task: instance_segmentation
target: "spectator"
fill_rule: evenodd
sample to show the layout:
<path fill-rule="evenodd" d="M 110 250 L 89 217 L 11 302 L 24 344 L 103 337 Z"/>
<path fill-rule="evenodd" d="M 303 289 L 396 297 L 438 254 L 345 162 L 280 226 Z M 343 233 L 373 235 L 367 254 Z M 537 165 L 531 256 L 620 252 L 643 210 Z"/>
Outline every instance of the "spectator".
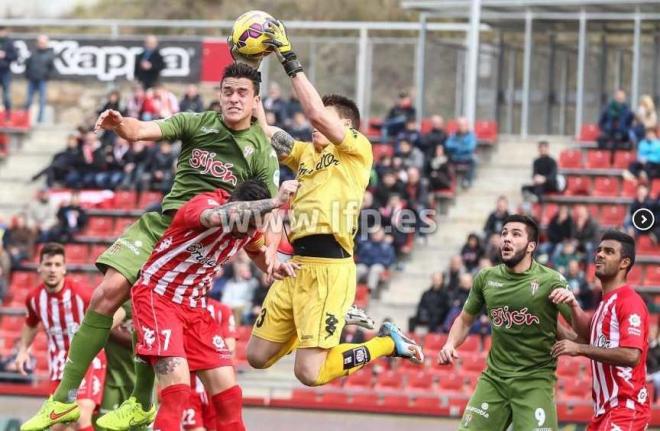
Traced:
<path fill-rule="evenodd" d="M 293 118 L 296 113 L 303 112 L 302 106 L 293 88 L 287 105 L 287 112 L 288 118 Z"/>
<path fill-rule="evenodd" d="M 396 154 L 401 160 L 403 168 L 414 167 L 421 171 L 424 167 L 424 155 L 420 149 L 413 146 L 410 141 L 404 139 L 399 142 L 399 148 Z"/>
<path fill-rule="evenodd" d="M 36 49 L 26 61 L 25 75 L 28 82 L 27 93 L 26 110 L 30 109 L 35 91 L 39 92 L 39 98 L 38 123 L 44 122 L 44 114 L 46 102 L 46 98 L 47 82 L 52 76 L 55 71 L 54 61 L 55 55 L 51 48 L 48 47 L 49 39 L 47 35 L 42 34 L 37 37 Z"/>
<path fill-rule="evenodd" d="M 311 126 L 302 112 L 296 112 L 293 116 L 291 124 L 289 131 L 292 137 L 297 140 L 307 142 L 311 142 L 312 136 L 312 130 Z"/>
<path fill-rule="evenodd" d="M 421 210 L 428 208 L 430 204 L 427 185 L 425 179 L 421 178 L 420 170 L 416 167 L 412 166 L 407 169 L 407 183 L 405 184 L 404 197 L 407 202 L 407 206 L 415 211 L 417 216 Z"/>
<path fill-rule="evenodd" d="M 135 85 L 132 90 L 132 94 L 127 103 L 126 108 L 126 112 L 127 116 L 134 118 L 142 119 L 142 115 L 143 105 L 146 97 L 144 89 L 139 85 Z"/>
<path fill-rule="evenodd" d="M 392 170 L 387 170 L 383 172 L 381 181 L 377 185 L 373 195 L 374 199 L 374 203 L 377 208 L 382 208 L 386 206 L 390 196 L 394 194 L 404 195 L 405 191 L 405 185 L 397 177 L 396 173 Z"/>
<path fill-rule="evenodd" d="M 78 136 L 74 134 L 70 134 L 67 139 L 66 148 L 62 151 L 55 154 L 48 166 L 33 176 L 31 181 L 35 181 L 45 175 L 46 177 L 46 184 L 49 189 L 57 183 L 64 183 L 67 177 L 72 170 L 78 158 L 79 148 Z"/>
<path fill-rule="evenodd" d="M 166 67 L 158 45 L 158 39 L 153 35 L 149 35 L 145 38 L 143 52 L 137 55 L 135 61 L 135 65 L 134 76 L 136 80 L 140 82 L 145 90 L 154 86 L 160 77 L 161 71 Z"/>
<path fill-rule="evenodd" d="M 94 132 L 87 132 L 83 139 L 72 168 L 67 175 L 65 182 L 68 188 L 78 189 L 82 187 L 95 187 L 94 180 L 95 176 L 101 169 L 102 160 L 99 160 L 99 150 L 101 143 Z"/>
<path fill-rule="evenodd" d="M 574 261 L 579 263 L 580 259 L 576 247 L 576 241 L 568 239 L 561 244 L 561 247 L 558 247 L 558 251 L 554 255 L 552 261 L 553 267 L 562 274 L 566 274 L 570 262 Z"/>
<path fill-rule="evenodd" d="M 179 104 L 180 112 L 194 112 L 198 113 L 204 111 L 204 106 L 202 98 L 200 94 L 196 85 L 192 84 L 187 87 L 187 88 L 185 93 Z"/>
<path fill-rule="evenodd" d="M 492 233 L 488 238 L 487 243 L 485 249 L 485 255 L 494 265 L 501 263 L 500 242 L 500 233 Z"/>
<path fill-rule="evenodd" d="M 635 229 L 632 223 L 632 216 L 638 209 L 645 208 L 652 209 L 655 203 L 653 199 L 650 198 L 648 185 L 640 183 L 637 187 L 635 200 L 630 204 L 629 211 L 624 222 L 624 227 L 629 234 L 634 237 L 639 235 L 640 232 Z"/>
<path fill-rule="evenodd" d="M 84 229 L 87 223 L 88 218 L 86 210 L 81 207 L 80 202 L 80 196 L 78 191 L 72 192 L 69 204 L 60 208 L 57 214 L 58 224 L 53 230 L 48 241 L 69 242 L 74 238 L 72 237 Z"/>
<path fill-rule="evenodd" d="M 444 147 L 441 145 L 435 146 L 435 151 L 433 157 L 428 160 L 426 167 L 426 174 L 429 179 L 431 189 L 435 191 L 451 189 L 453 181 L 453 170 L 445 153 Z"/>
<path fill-rule="evenodd" d="M 465 172 L 462 184 L 463 188 L 469 188 L 472 184 L 476 162 L 475 156 L 475 152 L 477 145 L 477 140 L 475 134 L 469 130 L 469 124 L 467 118 L 462 117 L 457 120 L 458 130 L 447 139 L 445 144 L 446 150 L 451 162 L 455 165 L 465 167 Z"/>
<path fill-rule="evenodd" d="M 231 307 L 237 322 L 242 322 L 249 319 L 249 315 L 251 310 L 251 301 L 255 291 L 259 285 L 259 281 L 252 274 L 249 264 L 243 263 L 234 263 L 234 274 L 232 278 L 227 281 L 222 297 L 222 302 Z"/>
<path fill-rule="evenodd" d="M 575 217 L 573 234 L 571 236 L 578 241 L 578 251 L 584 254 L 589 262 L 592 258 L 595 245 L 599 238 L 598 237 L 600 228 L 597 222 L 591 217 L 587 208 L 585 205 L 578 205 L 575 209 Z"/>
<path fill-rule="evenodd" d="M 405 247 L 408 239 L 408 234 L 405 228 L 408 226 L 402 226 L 401 214 L 406 205 L 399 194 L 390 195 L 386 206 L 379 209 L 383 226 L 387 231 L 391 233 L 396 254 L 399 256 L 406 254 L 410 251 Z"/>
<path fill-rule="evenodd" d="M 263 273 L 259 279 L 259 283 L 253 293 L 251 301 L 251 309 L 249 318 L 247 324 L 253 324 L 257 317 L 261 313 L 262 309 L 263 303 L 270 287 L 270 283 L 268 281 L 268 274 Z"/>
<path fill-rule="evenodd" d="M 455 318 L 460 314 L 471 289 L 473 280 L 472 275 L 468 273 L 462 273 L 459 278 L 458 288 L 454 292 L 450 292 L 450 308 L 443 325 L 443 330 L 448 333 Z"/>
<path fill-rule="evenodd" d="M 269 87 L 268 94 L 264 99 L 263 104 L 266 111 L 272 112 L 275 116 L 275 125 L 282 128 L 286 127 L 288 122 L 288 105 L 286 101 L 282 96 L 280 85 L 275 82 L 272 82 Z"/>
<path fill-rule="evenodd" d="M 416 111 L 413 105 L 412 100 L 409 94 L 405 92 L 401 92 L 395 106 L 390 109 L 382 126 L 382 132 L 384 141 L 391 136 L 396 136 L 405 126 L 406 122 L 415 120 L 416 116 Z"/>
<path fill-rule="evenodd" d="M 104 154 L 104 161 L 103 172 L 96 173 L 95 180 L 96 188 L 114 190 L 124 181 L 124 170 L 129 158 L 129 152 L 131 148 L 129 142 L 122 138 L 118 137 L 113 146 L 102 147 L 101 150 Z"/>
<path fill-rule="evenodd" d="M 57 213 L 58 209 L 56 204 L 51 198 L 48 189 L 43 188 L 36 192 L 36 198 L 28 203 L 26 209 L 26 215 L 27 225 L 38 233 L 38 242 L 42 242 L 47 241 L 48 232 L 57 224 Z"/>
<path fill-rule="evenodd" d="M 586 280 L 583 272 L 580 268 L 579 262 L 576 260 L 571 260 L 568 264 L 568 268 L 565 276 L 569 287 L 578 301 L 583 310 L 593 309 L 594 302 L 593 293 L 589 284 Z"/>
<path fill-rule="evenodd" d="M 13 218 L 11 226 L 5 234 L 6 238 L 5 241 L 6 249 L 9 254 L 12 268 L 20 266 L 21 261 L 31 259 L 37 237 L 35 230 L 29 227 L 27 221 L 27 217 L 23 214 L 19 214 Z"/>
<path fill-rule="evenodd" d="M 652 97 L 648 95 L 643 95 L 640 99 L 640 103 L 636 113 L 635 114 L 635 122 L 634 131 L 637 142 L 644 139 L 646 135 L 646 131 L 650 129 L 655 130 L 658 125 L 656 109 Z"/>
<path fill-rule="evenodd" d="M 499 235 L 501 232 L 504 224 L 504 220 L 509 216 L 508 205 L 508 200 L 505 195 L 500 195 L 497 199 L 496 204 L 496 208 L 489 216 L 484 227 L 484 237 L 488 239 L 491 235 L 495 234 Z"/>
<path fill-rule="evenodd" d="M 156 83 L 153 88 L 153 99 L 154 109 L 153 109 L 155 118 L 167 118 L 179 112 L 179 104 L 176 96 L 161 83 Z"/>
<path fill-rule="evenodd" d="M 395 262 L 395 251 L 393 245 L 386 240 L 385 232 L 382 227 L 377 227 L 371 234 L 371 239 L 361 242 L 358 248 L 357 259 L 357 278 L 359 283 L 366 279 L 368 290 L 376 296 L 378 296 L 378 288 L 384 274 Z"/>
<path fill-rule="evenodd" d="M 6 119 L 10 119 L 12 106 L 11 99 L 11 89 L 10 91 L 12 73 L 10 67 L 12 62 L 16 61 L 18 57 L 18 54 L 13 41 L 8 35 L 8 27 L 0 25 L 0 85 L 2 88 L 3 93 L 4 117 Z"/>
<path fill-rule="evenodd" d="M 412 144 L 414 148 L 419 148 L 422 154 L 426 155 L 424 144 L 422 141 L 421 132 L 417 129 L 417 125 L 415 119 L 411 119 L 406 121 L 404 129 L 398 133 L 396 137 L 397 141 L 406 140 Z"/>
<path fill-rule="evenodd" d="M 600 116 L 599 123 L 601 134 L 598 139 L 598 147 L 602 149 L 608 149 L 613 151 L 617 149 L 630 149 L 630 131 L 634 117 L 629 107 L 626 102 L 626 93 L 622 90 L 617 90 L 612 101 L 604 108 Z"/>
<path fill-rule="evenodd" d="M 656 178 L 660 178 L 660 140 L 657 136 L 656 129 L 648 129 L 645 138 L 639 142 L 637 150 L 637 160 L 629 165 L 629 171 L 636 177 L 645 182 Z"/>
<path fill-rule="evenodd" d="M 535 159 L 533 163 L 532 184 L 528 185 L 522 187 L 522 191 L 525 196 L 526 200 L 542 200 L 543 194 L 557 191 L 557 162 L 549 155 L 549 143 L 546 141 L 540 141 L 538 144 L 539 157 Z"/>
<path fill-rule="evenodd" d="M 17 367 L 16 360 L 18 353 L 18 347 L 20 343 L 20 336 L 14 342 L 14 347 L 9 355 L 0 358 L 0 372 L 9 373 L 14 373 L 18 375 L 19 371 Z M 32 375 L 36 367 L 36 358 L 30 351 L 28 360 L 24 367 L 24 369 L 28 375 Z M 16 376 L 11 378 L 0 378 L 0 380 L 15 384 L 17 380 Z"/>
<path fill-rule="evenodd" d="M 149 161 L 148 170 L 151 174 L 149 182 L 149 189 L 162 191 L 163 194 L 168 193 L 172 186 L 174 173 L 173 171 L 176 158 L 172 148 L 172 144 L 166 141 L 162 141 L 153 151 Z"/>
<path fill-rule="evenodd" d="M 468 237 L 466 241 L 461 250 L 461 258 L 464 268 L 469 272 L 473 272 L 477 267 L 481 258 L 484 254 L 480 239 L 477 234 L 471 233 Z"/>
<path fill-rule="evenodd" d="M 430 288 L 423 293 L 420 299 L 415 315 L 409 319 L 409 332 L 413 333 L 418 325 L 427 325 L 429 332 L 437 332 L 440 328 L 446 317 L 450 304 L 450 298 L 444 286 L 444 276 L 442 272 L 434 272 L 431 278 L 432 282 Z"/>
<path fill-rule="evenodd" d="M 422 148 L 427 157 L 431 157 L 436 153 L 436 149 L 439 145 L 444 147 L 447 138 L 447 134 L 444 129 L 444 119 L 439 115 L 434 115 L 430 117 L 431 125 L 431 130 L 427 134 L 422 137 Z"/>
<path fill-rule="evenodd" d="M 124 178 L 122 188 L 127 189 L 134 187 L 137 191 L 141 191 L 145 188 L 143 182 L 151 155 L 147 149 L 144 141 L 137 141 L 133 143 L 132 147 L 125 157 Z"/>
<path fill-rule="evenodd" d="M 451 296 L 458 288 L 459 284 L 460 276 L 465 273 L 465 269 L 463 265 L 462 259 L 460 255 L 454 255 L 450 260 L 449 267 L 446 274 L 444 278 L 447 283 L 447 290 Z"/>
<path fill-rule="evenodd" d="M 8 291 L 10 283 L 11 269 L 11 257 L 9 253 L 4 246 L 3 241 L 0 241 L 0 303 L 2 303 Z"/>
<path fill-rule="evenodd" d="M 378 219 L 375 212 L 373 195 L 370 191 L 366 190 L 363 196 L 362 206 L 360 212 L 358 224 L 358 231 L 355 235 L 359 242 L 362 239 L 366 240 L 366 232 L 371 230 L 376 227 L 381 227 L 378 223 Z M 365 237 L 363 238 L 363 233 L 365 233 Z"/>
<path fill-rule="evenodd" d="M 546 231 L 548 242 L 539 249 L 540 254 L 545 254 L 552 255 L 557 245 L 568 239 L 570 239 L 573 233 L 573 222 L 569 207 L 565 205 L 560 206 L 558 211 L 551 219 Z"/>
<path fill-rule="evenodd" d="M 107 96 L 107 98 L 103 105 L 98 111 L 99 116 L 103 112 L 107 110 L 114 110 L 119 112 L 123 115 L 127 115 L 127 109 L 122 105 L 121 100 L 121 93 L 117 90 L 112 90 Z M 102 145 L 112 145 L 117 135 L 111 130 L 103 130 L 101 137 Z M 136 118 L 139 114 L 139 111 L 135 115 Z"/>

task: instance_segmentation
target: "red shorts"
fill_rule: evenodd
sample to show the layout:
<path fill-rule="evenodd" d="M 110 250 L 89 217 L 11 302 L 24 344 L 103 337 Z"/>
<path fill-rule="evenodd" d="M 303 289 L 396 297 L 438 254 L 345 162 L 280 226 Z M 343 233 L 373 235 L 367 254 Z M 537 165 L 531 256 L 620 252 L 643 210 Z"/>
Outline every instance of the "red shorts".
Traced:
<path fill-rule="evenodd" d="M 154 292 L 149 286 L 137 285 L 132 290 L 132 298 L 134 326 L 137 336 L 136 353 L 152 363 L 163 357 L 186 357 L 190 371 L 211 369 L 226 366 L 232 366 L 232 357 L 221 335 L 221 329 L 218 323 L 205 308 L 178 304 Z"/>
<path fill-rule="evenodd" d="M 624 431 L 642 431 L 646 430 L 650 422 L 650 412 L 645 412 L 629 409 L 625 407 L 617 407 L 606 411 L 604 414 L 597 417 L 593 417 L 586 431 L 610 431 L 614 429 Z"/>
<path fill-rule="evenodd" d="M 106 360 L 105 352 L 101 351 L 94 359 L 87 371 L 77 392 L 77 400 L 87 399 L 91 400 L 98 406 L 100 406 L 102 402 L 105 383 L 107 363 Z M 61 380 L 55 380 L 50 382 L 50 394 L 54 393 Z"/>
<path fill-rule="evenodd" d="M 184 430 L 191 430 L 201 428 L 208 430 L 216 430 L 215 419 L 215 411 L 213 406 L 208 398 L 203 386 L 193 373 L 191 373 L 191 385 L 192 389 L 189 403 L 184 410 L 184 415 L 182 423 Z"/>

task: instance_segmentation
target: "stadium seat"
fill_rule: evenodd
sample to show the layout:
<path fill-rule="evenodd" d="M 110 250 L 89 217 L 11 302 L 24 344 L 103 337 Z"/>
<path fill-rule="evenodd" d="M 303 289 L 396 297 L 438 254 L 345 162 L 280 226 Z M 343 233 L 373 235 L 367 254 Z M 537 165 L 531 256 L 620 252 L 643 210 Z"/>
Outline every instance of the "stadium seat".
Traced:
<path fill-rule="evenodd" d="M 573 168 L 577 169 L 583 167 L 583 155 L 582 150 L 578 149 L 568 149 L 561 152 L 559 156 L 559 168 Z"/>
<path fill-rule="evenodd" d="M 397 371 L 391 370 L 383 373 L 377 376 L 376 383 L 373 388 L 378 392 L 389 392 L 398 391 L 403 388 L 403 378 L 402 374 Z"/>
<path fill-rule="evenodd" d="M 394 149 L 392 145 L 386 144 L 374 144 L 372 146 L 373 158 L 375 162 L 380 161 L 384 157 L 391 157 L 394 153 Z"/>
<path fill-rule="evenodd" d="M 372 391 L 367 392 L 352 394 L 351 397 L 350 404 L 355 410 L 374 411 L 378 408 L 380 400 L 378 395 Z"/>
<path fill-rule="evenodd" d="M 318 394 L 316 391 L 308 389 L 294 389 L 292 392 L 291 400 L 294 404 L 303 406 L 312 404 L 316 403 L 316 399 Z"/>
<path fill-rule="evenodd" d="M 460 374 L 456 373 L 452 373 L 447 375 L 439 380 L 438 383 L 439 392 L 462 392 L 463 386 L 463 378 Z"/>
<path fill-rule="evenodd" d="M 121 236 L 126 228 L 136 221 L 136 219 L 134 218 L 120 218 L 116 219 L 115 224 L 113 236 L 116 237 Z"/>
<path fill-rule="evenodd" d="M 637 239 L 637 254 L 647 255 L 656 254 L 660 252 L 660 247 L 656 246 L 648 235 L 640 235 Z"/>
<path fill-rule="evenodd" d="M 586 402 L 578 403 L 571 403 L 561 402 L 557 403 L 557 411 L 558 417 L 561 422 L 566 422 L 573 423 L 578 422 L 585 423 L 589 421 L 593 415 L 593 408 L 590 401 Z"/>
<path fill-rule="evenodd" d="M 422 392 L 430 392 L 432 388 L 433 382 L 433 377 L 429 372 L 425 371 L 418 371 L 413 374 L 410 374 L 406 384 L 407 390 Z"/>
<path fill-rule="evenodd" d="M 642 278 L 642 267 L 638 265 L 634 265 L 631 269 L 627 276 L 626 281 L 629 284 L 634 286 L 639 285 L 641 284 Z"/>
<path fill-rule="evenodd" d="M 547 203 L 543 205 L 543 211 L 541 215 L 541 224 L 547 226 L 554 215 L 557 213 L 558 209 L 558 205 L 553 203 Z"/>
<path fill-rule="evenodd" d="M 647 265 L 646 268 L 644 280 L 644 285 L 649 286 L 660 286 L 660 265 Z"/>
<path fill-rule="evenodd" d="M 66 259 L 68 263 L 80 264 L 81 263 L 88 263 L 91 259 L 89 255 L 89 250 L 87 244 L 66 244 L 65 247 Z"/>
<path fill-rule="evenodd" d="M 636 161 L 636 155 L 634 151 L 616 151 L 615 153 L 613 165 L 611 165 L 615 168 L 622 169 L 628 169 L 628 168 L 632 162 Z"/>
<path fill-rule="evenodd" d="M 580 375 L 580 370 L 578 364 L 570 357 L 565 357 L 563 356 L 559 358 L 557 365 L 557 376 L 561 379 L 562 377 L 569 378 L 576 378 Z"/>
<path fill-rule="evenodd" d="M 68 278 L 77 284 L 84 286 L 89 286 L 89 279 L 87 273 L 68 273 Z"/>
<path fill-rule="evenodd" d="M 439 351 L 444 345 L 447 339 L 447 334 L 428 333 L 424 339 L 423 345 L 424 349 L 428 349 L 434 351 Z"/>
<path fill-rule="evenodd" d="M 660 199 L 660 179 L 655 178 L 652 182 L 651 190 L 650 194 L 652 198 L 656 199 Z"/>
<path fill-rule="evenodd" d="M 354 303 L 358 307 L 362 308 L 366 308 L 369 302 L 370 294 L 367 284 L 358 284 L 356 288 L 356 294 Z"/>
<path fill-rule="evenodd" d="M 429 133 L 432 129 L 432 123 L 430 118 L 422 118 L 420 125 L 420 129 L 419 130 L 422 135 L 425 135 Z"/>
<path fill-rule="evenodd" d="M 124 209 L 126 210 L 135 209 L 137 204 L 137 196 L 135 192 L 131 191 L 116 191 L 114 195 L 114 207 L 118 209 Z"/>
<path fill-rule="evenodd" d="M 591 395 L 591 387 L 590 382 L 575 378 L 564 380 L 564 384 L 562 389 L 562 393 L 566 398 L 571 399 L 589 399 Z"/>
<path fill-rule="evenodd" d="M 456 119 L 451 119 L 445 122 L 445 132 L 449 135 L 456 133 L 458 129 L 458 123 Z"/>
<path fill-rule="evenodd" d="M 480 120 L 475 122 L 474 131 L 478 141 L 484 143 L 492 145 L 496 143 L 498 138 L 498 129 L 497 122 L 493 121 L 484 120 Z"/>
<path fill-rule="evenodd" d="M 584 124 L 581 126 L 580 133 L 578 139 L 581 142 L 595 142 L 600 135 L 600 131 L 597 124 Z"/>
<path fill-rule="evenodd" d="M 477 352 L 481 351 L 481 341 L 479 335 L 469 335 L 461 346 L 460 348 L 462 352 Z"/>
<path fill-rule="evenodd" d="M 11 286 L 18 286 L 30 288 L 37 284 L 38 277 L 34 273 L 25 271 L 13 271 L 11 277 Z"/>
<path fill-rule="evenodd" d="M 602 196 L 617 197 L 619 194 L 619 182 L 616 178 L 610 177 L 598 177 L 594 180 L 593 189 L 591 193 L 594 196 Z"/>
<path fill-rule="evenodd" d="M 591 179 L 586 176 L 572 176 L 568 176 L 567 181 L 566 188 L 564 193 L 571 196 L 578 195 L 588 195 L 590 191 L 591 187 Z"/>
<path fill-rule="evenodd" d="M 461 360 L 461 368 L 462 372 L 476 374 L 480 374 L 486 367 L 486 359 L 484 355 L 479 352 L 468 354 L 467 352 L 462 355 Z"/>
<path fill-rule="evenodd" d="M 626 215 L 626 207 L 622 205 L 605 205 L 602 209 L 600 215 L 600 222 L 604 225 L 613 226 L 617 227 L 622 225 L 625 219 Z"/>
<path fill-rule="evenodd" d="M 347 377 L 344 386 L 346 389 L 357 390 L 366 390 L 371 388 L 372 380 L 371 368 L 367 368 L 356 372 L 353 374 Z"/>
<path fill-rule="evenodd" d="M 342 391 L 335 391 L 331 392 L 324 392 L 321 397 L 320 402 L 324 407 L 329 408 L 335 408 L 340 409 L 345 408 L 348 404 L 348 394 Z M 319 401 L 317 397 L 317 404 Z"/>
<path fill-rule="evenodd" d="M 0 326 L 3 330 L 12 332 L 16 332 L 20 331 L 23 325 L 24 321 L 24 317 L 12 316 L 3 316 Z"/>
<path fill-rule="evenodd" d="M 88 224 L 83 233 L 84 235 L 98 237 L 111 237 L 113 234 L 114 219 L 107 217 L 90 217 Z"/>
<path fill-rule="evenodd" d="M 158 203 L 162 202 L 163 195 L 161 192 L 151 191 L 145 191 L 140 194 L 139 199 L 138 206 L 140 209 L 144 209 L 149 206 Z"/>
<path fill-rule="evenodd" d="M 104 244 L 95 244 L 91 246 L 90 255 L 91 258 L 90 262 L 91 262 L 95 261 L 101 254 L 107 250 L 109 246 Z"/>
<path fill-rule="evenodd" d="M 637 190 L 637 186 L 638 184 L 636 180 L 632 180 L 624 179 L 622 182 L 622 189 L 621 193 L 623 197 L 635 198 Z"/>
<path fill-rule="evenodd" d="M 382 403 L 382 407 L 384 411 L 396 412 L 399 411 L 407 411 L 410 404 L 410 398 L 406 395 L 392 394 L 388 394 L 383 397 Z"/>
<path fill-rule="evenodd" d="M 606 169 L 610 168 L 610 160 L 611 156 L 609 151 L 599 150 L 588 150 L 587 153 L 586 163 L 586 167 L 590 169 Z"/>
<path fill-rule="evenodd" d="M 438 415 L 442 412 L 439 397 L 430 395 L 432 396 L 419 396 L 414 398 L 411 408 L 414 411 L 420 413 L 426 413 L 431 414 Z"/>

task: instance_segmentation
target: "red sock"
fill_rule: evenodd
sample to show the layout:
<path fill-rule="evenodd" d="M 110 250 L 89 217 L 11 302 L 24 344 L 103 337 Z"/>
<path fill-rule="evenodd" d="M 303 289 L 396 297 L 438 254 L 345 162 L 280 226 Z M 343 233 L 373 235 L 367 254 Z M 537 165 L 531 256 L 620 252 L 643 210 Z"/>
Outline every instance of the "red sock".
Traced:
<path fill-rule="evenodd" d="M 90 426 L 79 428 L 78 427 L 78 431 L 94 431 L 93 426 L 90 425 Z"/>
<path fill-rule="evenodd" d="M 246 429 L 242 419 L 242 389 L 237 385 L 213 396 L 211 400 L 216 412 L 216 426 L 217 431 L 245 431 Z"/>
<path fill-rule="evenodd" d="M 153 427 L 153 431 L 180 431 L 183 412 L 185 406 L 189 400 L 190 396 L 190 385 L 177 384 L 167 387 L 161 391 L 161 402 Z"/>

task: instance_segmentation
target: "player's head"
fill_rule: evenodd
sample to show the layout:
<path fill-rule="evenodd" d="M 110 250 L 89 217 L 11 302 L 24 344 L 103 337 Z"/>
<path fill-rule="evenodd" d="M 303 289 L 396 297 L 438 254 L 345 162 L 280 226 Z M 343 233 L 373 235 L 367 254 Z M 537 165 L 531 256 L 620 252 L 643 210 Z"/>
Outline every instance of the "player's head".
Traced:
<path fill-rule="evenodd" d="M 608 230 L 603 235 L 596 249 L 594 258 L 595 266 L 595 275 L 602 281 L 607 281 L 616 277 L 620 274 L 624 280 L 635 262 L 635 241 L 630 235 L 614 230 Z"/>
<path fill-rule="evenodd" d="M 39 276 L 45 285 L 49 290 L 57 290 L 61 285 L 66 274 L 65 255 L 65 249 L 60 243 L 46 243 L 42 248 L 40 252 L 40 261 L 38 269 Z"/>
<path fill-rule="evenodd" d="M 233 63 L 225 68 L 220 84 L 220 102 L 222 111 L 223 119 L 229 127 L 240 130 L 249 127 L 254 107 L 259 101 L 260 74 L 257 70 L 246 64 L 240 63 Z"/>
<path fill-rule="evenodd" d="M 357 105 L 350 99 L 340 95 L 330 94 L 323 96 L 322 99 L 326 112 L 334 118 L 341 120 L 345 127 L 350 128 L 359 128 L 360 124 L 360 114 Z M 316 146 L 325 147 L 330 143 L 326 137 L 320 133 L 317 129 L 313 129 L 312 136 L 313 142 Z"/>
<path fill-rule="evenodd" d="M 263 181 L 256 179 L 250 179 L 239 183 L 231 194 L 229 200 L 231 202 L 236 202 L 253 201 L 267 199 L 271 197 L 270 193 L 266 185 Z M 233 236 L 240 238 L 254 235 L 255 231 L 263 225 L 263 220 L 258 217 L 250 217 L 246 220 L 229 220 L 230 231 Z"/>
<path fill-rule="evenodd" d="M 523 260 L 527 258 L 531 260 L 538 243 L 539 227 L 532 217 L 515 214 L 506 217 L 500 236 L 500 251 L 502 262 L 510 268 L 514 267 Z"/>

